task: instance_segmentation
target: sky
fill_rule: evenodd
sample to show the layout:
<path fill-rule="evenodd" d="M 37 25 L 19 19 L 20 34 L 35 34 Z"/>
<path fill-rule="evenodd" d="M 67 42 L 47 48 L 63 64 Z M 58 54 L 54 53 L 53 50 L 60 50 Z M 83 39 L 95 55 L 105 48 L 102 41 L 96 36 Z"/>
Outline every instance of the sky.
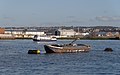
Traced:
<path fill-rule="evenodd" d="M 107 26 L 115 26 L 120 27 L 120 0 L 0 0 L 0 27 L 8 27 L 13 26 L 11 27 L 28 26 Z"/>

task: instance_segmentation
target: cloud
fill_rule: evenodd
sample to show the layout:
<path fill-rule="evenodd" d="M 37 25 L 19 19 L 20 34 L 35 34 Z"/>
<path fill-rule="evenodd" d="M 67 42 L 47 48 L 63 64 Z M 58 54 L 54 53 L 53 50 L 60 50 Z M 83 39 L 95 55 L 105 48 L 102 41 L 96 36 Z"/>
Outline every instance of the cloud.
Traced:
<path fill-rule="evenodd" d="M 76 16 L 68 16 L 65 18 L 76 18 Z"/>
<path fill-rule="evenodd" d="M 109 22 L 113 22 L 120 21 L 120 16 L 111 16 L 113 17 L 109 16 L 99 16 L 95 18 L 96 20 L 100 21 Z"/>
<path fill-rule="evenodd" d="M 1 17 L 0 20 L 4 20 L 11 21 L 16 20 L 14 18 L 10 17 Z"/>
<path fill-rule="evenodd" d="M 83 23 L 83 21 L 77 20 L 71 20 L 69 21 L 64 22 L 66 23 Z"/>
<path fill-rule="evenodd" d="M 70 24 L 68 23 L 74 24 L 83 23 L 83 21 L 79 18 L 75 16 L 68 16 L 67 15 L 66 20 L 65 19 L 63 23 L 67 23 Z"/>

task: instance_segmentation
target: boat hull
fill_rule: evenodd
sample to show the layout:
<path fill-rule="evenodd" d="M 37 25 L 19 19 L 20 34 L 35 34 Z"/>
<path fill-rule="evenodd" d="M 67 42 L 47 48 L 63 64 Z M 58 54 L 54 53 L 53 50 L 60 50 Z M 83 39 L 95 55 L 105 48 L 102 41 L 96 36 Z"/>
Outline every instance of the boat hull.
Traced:
<path fill-rule="evenodd" d="M 40 36 L 36 35 L 33 37 L 33 41 L 57 41 L 56 37 L 44 36 Z"/>
<path fill-rule="evenodd" d="M 52 40 L 40 39 L 33 39 L 33 41 L 48 41 L 46 42 L 51 41 L 58 41 L 56 40 Z"/>
<path fill-rule="evenodd" d="M 69 53 L 82 52 L 88 52 L 90 49 L 90 47 L 86 46 L 69 46 L 61 47 L 57 47 L 50 45 L 44 45 L 44 46 L 46 53 Z"/>

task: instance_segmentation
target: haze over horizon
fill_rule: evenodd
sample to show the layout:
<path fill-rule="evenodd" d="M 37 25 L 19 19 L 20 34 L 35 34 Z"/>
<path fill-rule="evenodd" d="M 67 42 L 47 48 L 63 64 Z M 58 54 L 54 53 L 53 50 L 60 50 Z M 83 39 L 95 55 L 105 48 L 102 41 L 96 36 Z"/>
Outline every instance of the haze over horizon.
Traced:
<path fill-rule="evenodd" d="M 0 27 L 10 27 L 10 26 L 14 27 L 25 26 L 113 26 L 120 27 L 120 9 L 119 11 L 120 5 L 120 0 L 0 0 Z"/>

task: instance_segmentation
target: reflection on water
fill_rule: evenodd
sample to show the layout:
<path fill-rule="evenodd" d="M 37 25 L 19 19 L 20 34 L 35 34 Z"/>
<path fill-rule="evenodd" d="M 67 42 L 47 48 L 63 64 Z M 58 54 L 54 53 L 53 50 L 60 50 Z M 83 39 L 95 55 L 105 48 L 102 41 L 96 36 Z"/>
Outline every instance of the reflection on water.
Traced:
<path fill-rule="evenodd" d="M 54 54 L 45 54 L 44 48 L 43 45 L 45 44 L 49 44 L 58 43 L 63 44 L 71 42 L 71 40 L 59 40 L 55 42 L 40 42 L 38 43 L 31 40 L 0 40 L 0 74 L 3 75 L 49 75 L 47 74 L 52 75 L 119 75 L 120 73 L 120 50 L 120 41 L 118 40 L 80 40 L 76 41 L 76 43 L 80 43 L 87 44 L 91 45 L 92 48 L 90 52 L 86 53 L 72 53 Z M 27 54 L 27 53 L 29 49 L 40 49 L 42 53 L 40 54 Z M 104 52 L 104 49 L 107 47 L 111 47 L 113 50 L 113 52 Z"/>

